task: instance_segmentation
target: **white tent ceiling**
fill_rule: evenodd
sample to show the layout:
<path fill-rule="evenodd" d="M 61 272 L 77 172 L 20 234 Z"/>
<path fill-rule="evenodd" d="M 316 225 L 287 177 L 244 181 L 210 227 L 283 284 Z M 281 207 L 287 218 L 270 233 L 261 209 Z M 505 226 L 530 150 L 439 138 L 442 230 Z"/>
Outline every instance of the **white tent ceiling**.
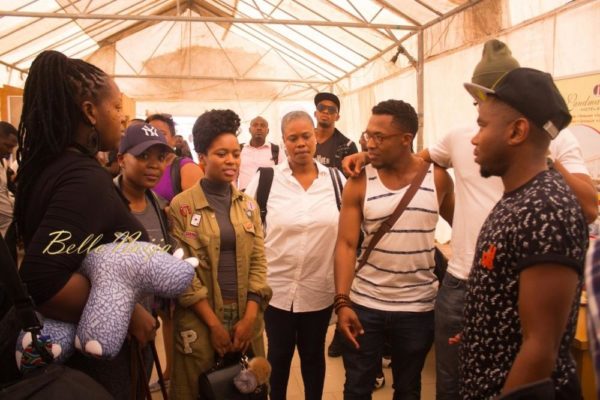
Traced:
<path fill-rule="evenodd" d="M 330 90 L 340 95 L 345 112 L 339 126 L 356 138 L 374 101 L 392 97 L 409 100 L 421 114 L 426 127 L 437 129 L 458 104 L 434 95 L 433 91 L 446 86 L 462 93 L 459 83 L 465 80 L 480 56 L 480 44 L 493 36 L 507 40 L 525 65 L 537 67 L 558 75 L 598 70 L 598 52 L 589 50 L 597 31 L 600 2 L 595 0 L 191 0 L 0 0 L 0 66 L 0 83 L 21 87 L 32 60 L 44 49 L 56 49 L 72 57 L 85 58 L 114 76 L 122 91 L 137 101 L 137 113 L 162 111 L 181 116 L 195 116 L 210 106 L 235 108 L 245 122 L 260 113 L 275 122 L 282 116 L 283 104 L 310 100 L 318 90 Z M 427 107 L 441 102 L 450 113 Z M 399 50 L 403 50 L 395 62 L 390 62 Z"/>
<path fill-rule="evenodd" d="M 79 0 L 14 0 L 2 2 L 0 32 L 0 62 L 18 72 L 26 72 L 35 56 L 44 49 L 57 49 L 71 57 L 86 58 L 114 76 L 124 92 L 139 100 L 243 100 L 300 99 L 310 97 L 315 91 L 335 84 L 395 48 L 401 40 L 455 12 L 476 5 L 480 0 L 188 0 Z"/>

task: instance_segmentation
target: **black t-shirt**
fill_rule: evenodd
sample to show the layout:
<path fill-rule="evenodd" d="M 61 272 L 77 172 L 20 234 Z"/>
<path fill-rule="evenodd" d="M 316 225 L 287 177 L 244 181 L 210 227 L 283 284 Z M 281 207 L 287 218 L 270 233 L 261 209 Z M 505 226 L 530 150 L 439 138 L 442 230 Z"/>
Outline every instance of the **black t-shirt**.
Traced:
<path fill-rule="evenodd" d="M 356 144 L 341 133 L 339 130 L 335 129 L 333 135 L 328 140 L 321 144 L 317 143 L 315 155 L 316 160 L 328 167 L 334 167 L 342 171 L 341 163 L 344 157 L 358 152 Z"/>
<path fill-rule="evenodd" d="M 112 182 L 111 177 L 92 157 L 74 151 L 67 151 L 41 172 L 31 192 L 25 215 L 25 228 L 23 234 L 26 250 L 20 274 L 36 304 L 41 304 L 53 297 L 66 283 L 70 277 L 78 268 L 89 250 L 98 245 L 115 241 L 117 232 L 128 232 L 132 236 L 140 232 L 139 240 L 149 240 L 143 227 L 131 213 L 124 199 Z"/>
<path fill-rule="evenodd" d="M 560 174 L 554 170 L 542 172 L 529 182 L 516 190 L 505 194 L 495 206 L 483 225 L 479 235 L 472 270 L 469 277 L 464 314 L 465 322 L 460 349 L 461 395 L 463 399 L 484 399 L 496 397 L 500 392 L 523 341 L 518 310 L 519 276 L 521 271 L 531 266 L 544 263 L 560 264 L 573 269 L 580 275 L 579 286 L 571 308 L 566 329 L 563 335 L 555 368 L 552 376 L 556 389 L 564 393 L 571 390 L 575 373 L 575 367 L 570 354 L 570 345 L 573 338 L 576 325 L 584 259 L 588 243 L 588 232 L 581 208 Z"/>

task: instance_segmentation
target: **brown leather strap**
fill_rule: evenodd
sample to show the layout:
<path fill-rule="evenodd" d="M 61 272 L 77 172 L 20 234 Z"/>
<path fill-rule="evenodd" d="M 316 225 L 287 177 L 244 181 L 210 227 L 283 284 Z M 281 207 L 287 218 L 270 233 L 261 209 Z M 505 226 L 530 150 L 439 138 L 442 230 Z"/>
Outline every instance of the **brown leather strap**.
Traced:
<path fill-rule="evenodd" d="M 365 265 L 370 254 L 382 237 L 389 232 L 398 219 L 404 211 L 418 190 L 428 171 L 431 164 L 427 162 L 423 162 L 422 169 L 418 171 L 413 180 L 410 187 L 407 190 L 394 211 L 381 225 L 377 231 L 373 236 L 361 258 L 355 272 L 356 273 Z"/>

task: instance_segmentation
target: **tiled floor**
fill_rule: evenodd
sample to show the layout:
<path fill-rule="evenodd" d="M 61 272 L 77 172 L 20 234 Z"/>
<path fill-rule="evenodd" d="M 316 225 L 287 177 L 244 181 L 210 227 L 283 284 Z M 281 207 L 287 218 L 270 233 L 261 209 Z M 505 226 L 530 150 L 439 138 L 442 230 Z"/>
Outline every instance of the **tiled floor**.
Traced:
<path fill-rule="evenodd" d="M 341 358 L 334 358 L 326 357 L 327 366 L 323 398 L 323 400 L 343 400 L 343 386 L 345 378 L 345 374 Z M 435 363 L 433 351 L 431 351 L 426 361 L 422 374 L 422 385 L 421 398 L 425 400 L 435 399 Z M 301 376 L 299 359 L 296 353 L 292 362 L 292 366 L 287 398 L 289 400 L 304 400 L 303 385 Z M 391 386 L 392 380 L 390 368 L 384 368 L 384 373 L 386 377 L 386 385 L 373 393 L 373 400 L 388 400 L 392 398 L 393 391 Z M 157 345 L 160 356 L 163 363 L 164 351 L 162 345 L 162 337 L 157 337 Z M 334 329 L 333 324 L 328 331 L 326 343 L 329 344 L 333 335 Z M 159 392 L 153 394 L 153 399 L 157 400 L 162 398 Z M 156 379 L 156 373 L 154 370 L 151 382 Z"/>

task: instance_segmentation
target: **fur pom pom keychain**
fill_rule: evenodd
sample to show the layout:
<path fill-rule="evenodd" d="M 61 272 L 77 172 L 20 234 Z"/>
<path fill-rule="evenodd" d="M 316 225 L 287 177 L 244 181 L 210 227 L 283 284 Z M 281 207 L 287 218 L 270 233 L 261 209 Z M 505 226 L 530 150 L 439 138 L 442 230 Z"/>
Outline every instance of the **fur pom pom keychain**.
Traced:
<path fill-rule="evenodd" d="M 268 383 L 271 372 L 271 364 L 263 357 L 254 357 L 249 361 L 244 363 L 244 367 L 234 379 L 234 384 L 241 393 L 246 394 L 254 393 L 262 386 Z"/>

